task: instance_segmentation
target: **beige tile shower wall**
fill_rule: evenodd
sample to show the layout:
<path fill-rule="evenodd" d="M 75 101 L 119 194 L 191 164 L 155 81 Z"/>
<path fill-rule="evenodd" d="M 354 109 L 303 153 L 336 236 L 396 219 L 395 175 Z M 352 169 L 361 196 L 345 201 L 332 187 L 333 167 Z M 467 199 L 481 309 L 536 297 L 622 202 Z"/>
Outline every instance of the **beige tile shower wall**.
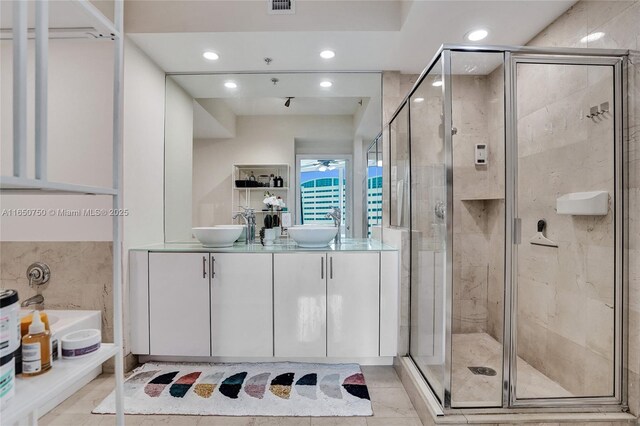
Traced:
<path fill-rule="evenodd" d="M 488 114 L 487 121 L 488 131 L 489 167 L 492 167 L 492 177 L 497 184 L 495 190 L 491 192 L 498 198 L 494 201 L 489 202 L 488 227 L 489 264 L 487 302 L 487 333 L 499 342 L 503 340 L 504 306 L 504 293 L 505 281 L 504 273 L 505 251 L 505 156 L 504 89 L 504 66 L 499 66 L 486 77 L 488 88 L 487 98 L 489 101 L 487 105 Z"/>
<path fill-rule="evenodd" d="M 518 68 L 518 88 L 521 94 L 518 99 L 518 145 L 519 151 L 518 214 L 522 218 L 523 242 L 518 251 L 518 341 L 523 358 L 573 393 L 579 395 L 609 393 L 612 388 L 613 331 L 614 233 L 612 209 L 607 216 L 581 217 L 555 214 L 556 197 L 572 192 L 604 190 L 613 195 L 613 129 L 610 115 L 600 120 L 590 120 L 584 116 L 590 105 L 613 101 L 611 94 L 611 69 L 577 66 L 524 65 Z M 536 221 L 546 219 L 548 226 L 547 236 L 558 243 L 558 249 L 530 245 L 527 240 L 535 234 Z M 598 376 L 598 383 L 589 383 L 588 370 Z"/>
<path fill-rule="evenodd" d="M 571 295 L 570 289 L 557 288 L 555 293 L 543 284 L 532 282 L 541 291 L 535 295 L 547 292 L 547 297 L 539 300 L 541 306 L 548 306 L 547 310 L 530 309 L 529 316 L 533 319 L 522 324 L 523 343 L 528 346 L 521 349 L 531 363 L 536 363 L 550 375 L 557 375 L 570 388 L 578 390 L 597 385 L 583 380 L 581 376 L 566 375 L 577 357 L 586 357 L 591 379 L 609 385 L 602 375 L 602 365 L 607 366 L 608 355 L 605 346 L 609 343 L 609 330 L 603 327 L 603 321 L 610 319 L 609 294 L 603 292 L 602 284 L 605 277 L 610 280 L 610 255 L 608 233 L 612 226 L 608 216 L 601 220 L 588 219 L 578 220 L 569 228 L 558 226 L 558 238 L 567 238 L 566 231 L 575 231 L 579 245 L 574 252 L 560 247 L 557 258 L 548 258 L 543 254 L 536 260 L 545 273 L 537 272 L 539 280 L 551 279 L 554 269 L 570 274 L 579 269 L 579 276 L 569 276 L 571 283 L 586 286 L 584 300 L 566 299 Z M 640 50 L 640 0 L 630 1 L 580 1 L 528 43 L 533 46 L 589 47 Z M 640 182 L 640 57 L 633 53 L 629 67 L 628 124 L 625 129 L 629 138 L 629 149 L 627 153 L 629 224 L 628 256 L 629 262 L 629 355 L 627 364 L 629 375 L 629 406 L 634 415 L 640 412 Z M 568 80 L 564 86 L 548 79 L 536 89 L 543 89 L 555 84 L 549 92 L 561 117 L 569 117 L 565 123 L 551 123 L 558 129 L 566 126 L 567 133 L 571 138 L 574 131 L 584 134 L 583 126 L 576 126 L 576 111 L 566 112 L 566 108 L 576 103 L 576 96 L 568 96 L 572 92 L 580 94 L 579 89 L 592 75 L 583 75 Z M 594 153 L 580 160 L 581 152 L 571 151 L 573 160 L 566 165 L 575 169 L 583 162 L 592 161 L 601 151 L 601 146 L 593 144 Z M 567 154 L 568 147 L 560 147 L 542 161 L 552 161 Z M 598 173 L 587 174 L 585 184 L 608 184 L 606 178 L 598 180 Z M 580 42 L 585 35 L 601 31 L 605 35 L 597 41 L 586 43 Z M 579 327 L 573 317 L 588 311 L 588 327 Z M 564 306 L 576 306 L 576 311 L 560 313 L 553 309 L 560 303 Z M 552 330 L 541 326 L 544 317 L 552 319 Z M 533 149 L 529 155 L 546 155 Z M 530 94 L 535 97 L 538 91 L 533 87 Z M 538 116 L 544 116 L 545 112 L 537 110 Z M 590 329 L 587 335 L 579 330 Z M 552 352 L 544 353 L 542 348 L 547 348 Z M 563 96 L 568 102 L 563 104 Z"/>
<path fill-rule="evenodd" d="M 51 279 L 42 293 L 45 299 L 45 309 L 75 309 L 98 310 L 102 312 L 102 324 L 103 342 L 113 342 L 112 249 L 112 242 L 77 242 L 0 242 L 0 287 L 18 291 L 21 302 L 37 293 L 29 287 L 25 271 L 32 262 L 43 262 L 49 265 L 51 272 Z"/>
<path fill-rule="evenodd" d="M 502 91 L 492 85 L 491 76 L 471 75 L 454 75 L 452 79 L 453 125 L 458 130 L 453 139 L 453 185 L 454 207 L 453 211 L 454 231 L 453 254 L 453 333 L 469 333 L 490 332 L 496 339 L 501 340 L 501 313 L 502 299 L 499 292 L 504 286 L 502 278 L 504 225 L 503 215 L 504 179 L 504 144 L 498 134 L 502 124 Z M 487 165 L 475 166 L 475 144 L 487 144 L 488 158 Z M 455 64 L 457 58 L 454 54 L 451 62 Z M 490 321 L 489 308 L 493 314 Z M 501 69 L 494 72 L 499 74 Z"/>

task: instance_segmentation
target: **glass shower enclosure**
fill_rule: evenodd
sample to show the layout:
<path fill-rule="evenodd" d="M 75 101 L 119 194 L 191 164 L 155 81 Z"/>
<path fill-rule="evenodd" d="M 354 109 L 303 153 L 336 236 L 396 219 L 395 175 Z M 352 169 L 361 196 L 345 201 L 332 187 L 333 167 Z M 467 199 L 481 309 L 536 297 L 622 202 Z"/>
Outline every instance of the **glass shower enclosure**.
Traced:
<path fill-rule="evenodd" d="M 445 410 L 527 407 L 582 407 L 625 404 L 624 343 L 625 253 L 624 186 L 625 51 L 582 49 L 551 49 L 444 45 L 427 67 L 388 124 L 390 169 L 388 173 L 391 224 L 410 228 L 409 355 Z"/>

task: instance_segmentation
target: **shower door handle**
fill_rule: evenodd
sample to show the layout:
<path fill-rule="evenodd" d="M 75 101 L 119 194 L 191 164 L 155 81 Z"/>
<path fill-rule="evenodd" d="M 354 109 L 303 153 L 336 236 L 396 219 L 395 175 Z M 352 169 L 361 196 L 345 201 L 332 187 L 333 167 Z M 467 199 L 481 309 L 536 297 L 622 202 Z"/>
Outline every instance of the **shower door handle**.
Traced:
<path fill-rule="evenodd" d="M 513 236 L 514 244 L 518 245 L 521 244 L 521 233 L 522 223 L 521 218 L 514 218 L 513 227 Z"/>

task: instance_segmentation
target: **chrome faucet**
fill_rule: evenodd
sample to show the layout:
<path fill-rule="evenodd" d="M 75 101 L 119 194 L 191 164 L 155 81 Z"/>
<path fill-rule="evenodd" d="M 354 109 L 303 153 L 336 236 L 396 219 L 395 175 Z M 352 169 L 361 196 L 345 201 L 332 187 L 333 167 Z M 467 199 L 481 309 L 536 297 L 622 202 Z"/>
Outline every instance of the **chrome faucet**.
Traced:
<path fill-rule="evenodd" d="M 39 311 L 44 310 L 44 298 L 41 292 L 43 291 L 45 284 L 47 284 L 51 275 L 50 267 L 45 263 L 39 262 L 35 262 L 28 267 L 27 272 L 27 277 L 29 281 L 29 286 L 36 290 L 37 294 L 25 300 L 21 303 L 21 307 L 33 307 Z"/>
<path fill-rule="evenodd" d="M 339 229 L 334 240 L 335 244 L 338 245 L 340 244 L 340 239 L 341 231 L 340 233 L 341 219 L 341 211 L 339 207 L 332 207 L 330 211 L 324 216 L 327 218 L 332 218 L 335 226 Z"/>
<path fill-rule="evenodd" d="M 37 294 L 25 300 L 21 303 L 21 307 L 25 308 L 33 306 L 36 310 L 40 311 L 44 310 L 44 298 L 42 294 Z"/>
<path fill-rule="evenodd" d="M 251 244 L 255 243 L 256 220 L 255 209 L 246 207 L 240 207 L 245 211 L 237 213 L 233 216 L 234 220 L 240 217 L 244 220 L 246 227 L 246 235 L 245 244 Z"/>

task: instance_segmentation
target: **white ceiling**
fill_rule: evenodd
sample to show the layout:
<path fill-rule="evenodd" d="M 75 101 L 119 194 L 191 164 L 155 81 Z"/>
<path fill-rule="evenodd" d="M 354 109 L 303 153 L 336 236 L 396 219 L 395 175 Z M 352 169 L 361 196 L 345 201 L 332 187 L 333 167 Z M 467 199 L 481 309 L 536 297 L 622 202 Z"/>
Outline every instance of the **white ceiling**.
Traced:
<path fill-rule="evenodd" d="M 573 4 L 574 0 L 436 1 L 330 1 L 298 0 L 295 15 L 266 15 L 265 1 L 234 1 L 191 2 L 171 2 L 127 1 L 127 30 L 131 38 L 164 69 L 171 72 L 307 70 L 399 70 L 405 73 L 419 73 L 442 43 L 464 43 L 464 36 L 469 30 L 480 27 L 488 29 L 490 34 L 481 44 L 525 44 Z M 215 63 L 204 60 L 201 53 L 211 49 L 221 56 Z M 335 50 L 337 56 L 330 60 L 321 59 L 317 53 L 327 48 Z M 271 65 L 264 64 L 263 57 L 273 57 Z"/>
<path fill-rule="evenodd" d="M 195 99 L 220 99 L 236 116 L 257 115 L 348 115 L 354 118 L 354 135 L 362 137 L 367 140 L 371 140 L 380 132 L 381 122 L 381 73 L 354 73 L 350 72 L 332 73 L 321 73 L 305 72 L 297 73 L 257 74 L 253 73 L 235 74 L 193 74 L 171 75 L 172 79 L 187 91 L 189 95 Z M 194 131 L 202 138 L 229 137 L 222 126 L 207 124 L 210 118 L 203 109 L 195 120 L 196 127 Z M 319 83 L 323 81 L 333 82 L 331 88 L 322 88 Z M 236 83 L 238 88 L 230 89 L 223 84 L 230 81 Z M 293 97 L 289 108 L 284 106 L 287 97 Z M 277 84 L 273 84 L 272 78 L 278 78 Z"/>
<path fill-rule="evenodd" d="M 321 98 L 326 97 L 381 97 L 381 73 L 354 73 L 304 72 L 306 73 L 240 74 L 194 74 L 172 75 L 171 77 L 194 98 L 258 98 L 279 97 L 284 98 L 288 96 Z M 237 84 L 237 89 L 228 89 L 223 84 L 231 80 Z M 329 88 L 322 88 L 319 83 L 323 81 L 331 81 L 333 85 Z M 277 78 L 278 82 L 274 86 L 272 78 Z"/>
<path fill-rule="evenodd" d="M 225 103 L 236 115 L 241 116 L 270 115 L 354 115 L 360 106 L 358 102 L 363 98 L 345 97 L 296 97 L 291 100 L 289 108 L 284 106 L 286 98 L 282 97 L 273 97 L 271 98 L 231 98 L 225 99 Z"/>

